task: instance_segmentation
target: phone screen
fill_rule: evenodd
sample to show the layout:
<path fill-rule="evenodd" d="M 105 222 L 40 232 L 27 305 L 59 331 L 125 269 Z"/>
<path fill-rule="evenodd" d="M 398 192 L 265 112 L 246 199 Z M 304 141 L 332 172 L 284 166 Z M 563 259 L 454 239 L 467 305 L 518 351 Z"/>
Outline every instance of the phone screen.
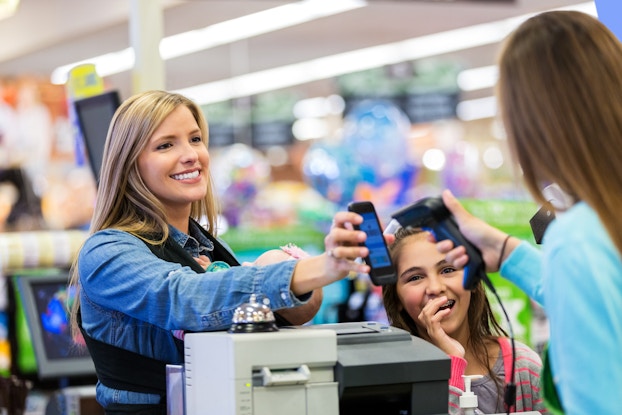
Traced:
<path fill-rule="evenodd" d="M 390 267 L 392 264 L 390 257 L 385 244 L 384 238 L 375 214 L 374 212 L 364 212 L 360 214 L 365 219 L 359 228 L 367 234 L 367 238 L 365 244 L 370 251 L 369 258 L 372 268 Z"/>
<path fill-rule="evenodd" d="M 392 261 L 387 247 L 379 220 L 374 207 L 372 203 L 367 201 L 353 202 L 348 206 L 349 210 L 360 214 L 363 218 L 363 222 L 354 228 L 364 231 L 368 236 L 364 244 L 369 250 L 369 255 L 363 259 L 371 268 L 369 275 L 372 281 L 376 285 L 384 285 L 394 283 L 397 279 L 395 267 Z"/>

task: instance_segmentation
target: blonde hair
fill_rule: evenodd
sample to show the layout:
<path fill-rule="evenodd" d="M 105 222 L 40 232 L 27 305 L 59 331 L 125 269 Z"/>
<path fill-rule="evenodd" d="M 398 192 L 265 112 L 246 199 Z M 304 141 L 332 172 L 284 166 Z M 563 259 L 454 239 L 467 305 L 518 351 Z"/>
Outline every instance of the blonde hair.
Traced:
<path fill-rule="evenodd" d="M 204 145 L 208 147 L 208 126 L 202 111 L 194 102 L 179 94 L 154 90 L 135 95 L 123 102 L 116 111 L 111 121 L 104 149 L 96 202 L 90 228 L 91 234 L 104 229 L 112 228 L 128 232 L 152 244 L 162 244 L 167 239 L 169 232 L 165 211 L 161 202 L 148 188 L 140 176 L 137 160 L 153 134 L 163 121 L 180 105 L 186 106 L 191 112 L 199 127 Z M 209 231 L 216 237 L 218 207 L 215 199 L 212 178 L 208 174 L 208 188 L 204 199 L 192 203 L 191 215 L 193 219 L 207 218 Z M 76 294 L 79 290 L 79 265 L 76 260 L 73 267 L 70 284 L 76 287 Z M 78 294 L 72 308 L 72 326 L 76 334 L 76 316 L 79 306 L 79 297 Z"/>
<path fill-rule="evenodd" d="M 548 184 L 557 183 L 564 191 L 577 200 L 583 200 L 596 211 L 618 250 L 622 254 L 622 217 L 618 212 L 622 202 L 622 58 L 622 46 L 614 34 L 595 18 L 583 13 L 572 11 L 553 11 L 540 14 L 527 20 L 505 40 L 499 56 L 499 78 L 497 89 L 501 112 L 513 158 L 521 167 L 527 188 L 539 203 L 546 202 L 541 190 Z"/>

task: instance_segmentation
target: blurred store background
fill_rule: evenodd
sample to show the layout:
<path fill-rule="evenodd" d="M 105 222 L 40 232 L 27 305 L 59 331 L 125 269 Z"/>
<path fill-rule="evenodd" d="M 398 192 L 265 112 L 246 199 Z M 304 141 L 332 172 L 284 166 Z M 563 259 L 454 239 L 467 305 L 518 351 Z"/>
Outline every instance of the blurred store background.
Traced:
<path fill-rule="evenodd" d="M 222 203 L 221 235 L 246 261 L 264 250 L 294 242 L 309 252 L 323 251 L 323 235 L 334 212 L 353 200 L 372 200 L 384 222 L 394 210 L 449 187 L 476 214 L 518 236 L 533 240 L 528 220 L 538 209 L 521 185 L 519 173 L 511 163 L 493 97 L 496 52 L 503 37 L 531 14 L 562 7 L 596 15 L 595 3 L 572 0 L 481 0 L 477 1 L 337 0 L 278 1 L 270 0 L 109 0 L 105 2 L 69 0 L 2 0 L 0 6 L 0 36 L 4 39 L 0 54 L 0 272 L 8 276 L 17 268 L 68 264 L 55 258 L 74 249 L 52 244 L 49 252 L 34 252 L 20 236 L 71 232 L 73 242 L 85 235 L 93 209 L 96 181 L 73 102 L 110 91 L 122 100 L 141 90 L 157 88 L 180 91 L 201 104 L 209 123 L 212 169 Z M 378 289 L 361 276 L 326 288 L 324 304 L 314 323 L 385 319 Z M 515 335 L 537 348 L 547 339 L 546 324 L 538 310 L 516 288 L 492 276 L 514 323 Z M 0 369 L 11 372 L 9 316 L 1 317 L 0 339 L 8 344 L 0 348 Z M 71 82 L 68 72 L 75 67 L 87 69 Z"/>

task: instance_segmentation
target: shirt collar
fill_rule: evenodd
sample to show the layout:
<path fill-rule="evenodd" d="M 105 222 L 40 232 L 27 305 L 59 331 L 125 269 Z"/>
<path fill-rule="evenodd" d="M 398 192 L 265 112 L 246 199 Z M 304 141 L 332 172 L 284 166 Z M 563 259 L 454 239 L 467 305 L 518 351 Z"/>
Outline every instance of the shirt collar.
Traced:
<path fill-rule="evenodd" d="M 211 257 L 211 253 L 214 249 L 214 245 L 212 241 L 207 238 L 199 228 L 200 225 L 193 221 L 190 221 L 189 226 L 189 234 L 185 234 L 173 226 L 169 225 L 169 234 L 172 239 L 194 256 L 202 255 L 206 255 Z"/>

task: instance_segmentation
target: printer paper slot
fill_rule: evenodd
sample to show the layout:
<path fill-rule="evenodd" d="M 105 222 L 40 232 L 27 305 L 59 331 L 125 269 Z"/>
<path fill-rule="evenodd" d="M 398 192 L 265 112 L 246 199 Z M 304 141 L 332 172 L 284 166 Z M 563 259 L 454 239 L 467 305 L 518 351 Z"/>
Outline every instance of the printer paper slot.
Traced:
<path fill-rule="evenodd" d="M 311 373 L 307 365 L 302 365 L 297 368 L 272 370 L 267 367 L 262 367 L 259 372 L 262 382 L 262 386 L 273 386 L 282 385 L 301 384 L 309 382 L 311 375 Z"/>

